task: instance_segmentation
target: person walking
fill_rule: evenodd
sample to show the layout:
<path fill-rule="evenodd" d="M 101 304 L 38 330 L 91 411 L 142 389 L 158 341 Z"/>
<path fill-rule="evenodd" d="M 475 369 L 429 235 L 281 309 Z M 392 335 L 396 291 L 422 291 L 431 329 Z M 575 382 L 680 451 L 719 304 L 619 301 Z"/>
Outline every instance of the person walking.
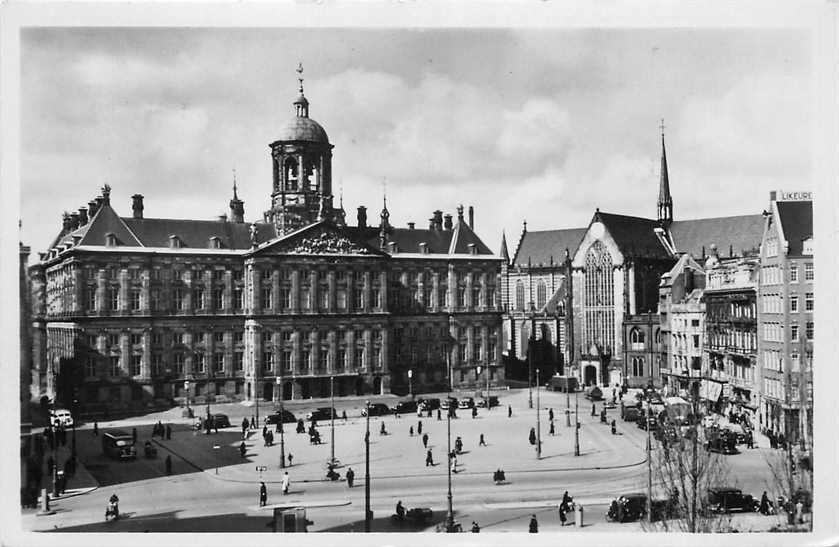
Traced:
<path fill-rule="evenodd" d="M 413 437 L 414 432 L 413 427 L 414 426 L 410 426 L 409 429 L 409 436 Z"/>
<path fill-rule="evenodd" d="M 554 418 L 554 412 L 553 408 L 549 408 L 548 417 L 549 417 L 549 421 L 553 422 Z"/>
<path fill-rule="evenodd" d="M 550 421 L 549 430 L 549 435 L 554 436 L 555 434 L 555 428 L 554 421 L 552 420 Z"/>
<path fill-rule="evenodd" d="M 769 501 L 768 496 L 766 491 L 764 491 L 761 497 L 759 508 L 759 512 L 764 515 L 769 515 Z"/>
<path fill-rule="evenodd" d="M 473 407 L 471 413 L 472 413 L 472 417 L 474 420 L 477 416 L 478 412 L 476 407 Z"/>
<path fill-rule="evenodd" d="M 616 435 L 617 431 L 616 430 L 616 421 L 614 418 L 611 422 L 611 433 L 612 435 Z"/>
<path fill-rule="evenodd" d="M 136 427 L 134 428 L 132 428 L 132 439 L 135 445 L 136 445 L 138 436 Z"/>
<path fill-rule="evenodd" d="M 267 425 L 265 425 L 263 426 L 262 435 L 263 439 L 265 439 L 267 437 L 268 429 Z"/>
<path fill-rule="evenodd" d="M 508 418 L 512 417 L 512 409 L 511 405 L 508 405 Z"/>
<path fill-rule="evenodd" d="M 567 521 L 567 513 L 569 509 L 568 504 L 563 500 L 559 506 L 559 517 L 561 524 L 561 526 L 565 526 Z"/>
<path fill-rule="evenodd" d="M 289 491 L 290 483 L 290 478 L 288 472 L 286 471 L 283 476 L 282 479 L 282 491 L 283 495 L 287 495 Z"/>
<path fill-rule="evenodd" d="M 531 517 L 529 524 L 529 533 L 538 533 L 538 522 L 534 513 Z"/>
<path fill-rule="evenodd" d="M 255 418 L 254 420 L 254 415 L 252 415 L 250 421 L 250 429 L 255 429 L 256 427 Z"/>
<path fill-rule="evenodd" d="M 348 419 L 347 416 L 346 410 L 342 410 L 342 420 L 346 423 Z"/>
<path fill-rule="evenodd" d="M 418 420 L 417 429 L 417 434 L 420 435 L 422 434 L 422 420 Z"/>
<path fill-rule="evenodd" d="M 748 429 L 747 436 L 747 445 L 749 449 L 753 449 L 754 447 L 754 436 L 752 431 Z"/>
<path fill-rule="evenodd" d="M 487 446 L 486 442 L 485 441 L 484 435 L 485 434 L 481 433 L 479 439 L 479 446 Z"/>
<path fill-rule="evenodd" d="M 530 430 L 529 437 L 529 441 L 531 445 L 535 445 L 536 443 L 536 435 L 535 428 L 531 428 Z"/>
<path fill-rule="evenodd" d="M 93 434 L 94 436 L 98 436 L 98 423 L 99 422 L 95 421 L 93 427 Z"/>
<path fill-rule="evenodd" d="M 456 470 L 457 464 L 457 457 L 455 453 L 451 453 L 453 454 L 450 454 L 450 462 L 451 472 L 456 474 L 457 472 L 457 468 Z"/>
<path fill-rule="evenodd" d="M 387 431 L 386 430 L 384 421 L 382 421 L 381 424 L 380 431 L 380 435 L 387 435 Z"/>
<path fill-rule="evenodd" d="M 480 531 L 480 527 L 476 521 L 472 521 L 471 532 L 472 533 L 479 533 Z"/>
<path fill-rule="evenodd" d="M 292 466 L 293 457 L 292 453 L 289 453 L 288 456 L 288 463 L 289 467 Z"/>
<path fill-rule="evenodd" d="M 355 472 L 350 468 L 349 467 L 346 473 L 346 478 L 349 489 L 353 487 Z"/>
<path fill-rule="evenodd" d="M 425 463 L 426 467 L 430 466 L 434 466 L 432 452 L 429 448 L 427 451 L 426 459 Z"/>
<path fill-rule="evenodd" d="M 279 434 L 282 426 L 282 422 L 280 419 L 275 426 L 275 432 Z"/>
<path fill-rule="evenodd" d="M 241 426 L 242 430 L 242 434 L 243 438 L 246 438 L 248 429 L 249 429 L 249 422 L 247 418 L 245 417 L 242 422 Z"/>
<path fill-rule="evenodd" d="M 596 416 L 596 407 L 595 403 L 592 403 L 592 405 L 591 416 L 594 417 Z"/>
<path fill-rule="evenodd" d="M 162 437 L 160 438 L 165 438 L 165 430 L 163 425 L 161 421 L 159 420 L 156 426 L 158 436 Z"/>
<path fill-rule="evenodd" d="M 261 508 L 267 505 L 267 488 L 264 482 L 261 482 L 259 493 L 259 502 Z"/>
<path fill-rule="evenodd" d="M 437 411 L 437 420 L 440 421 L 441 421 L 441 409 L 438 408 Z"/>
<path fill-rule="evenodd" d="M 172 471 L 172 464 L 171 455 L 167 455 L 166 459 L 165 460 L 165 470 L 167 475 L 171 475 Z"/>

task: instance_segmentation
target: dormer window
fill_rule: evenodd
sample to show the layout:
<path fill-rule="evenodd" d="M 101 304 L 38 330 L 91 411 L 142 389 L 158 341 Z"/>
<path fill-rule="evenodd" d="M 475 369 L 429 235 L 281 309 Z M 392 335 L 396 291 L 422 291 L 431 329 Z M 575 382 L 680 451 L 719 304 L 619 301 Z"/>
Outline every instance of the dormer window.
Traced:
<path fill-rule="evenodd" d="M 470 243 L 467 245 L 469 252 L 470 255 L 474 255 L 478 254 L 477 250 L 477 246 L 473 243 Z"/>
<path fill-rule="evenodd" d="M 179 236 L 173 234 L 169 236 L 169 248 L 181 248 L 184 246 L 183 245 L 182 241 Z"/>
<path fill-rule="evenodd" d="M 105 245 L 108 247 L 114 247 L 118 245 L 118 241 L 116 236 L 114 233 L 110 232 L 105 234 Z"/>
<path fill-rule="evenodd" d="M 428 254 L 428 244 L 425 242 L 420 242 L 419 245 L 419 253 L 422 254 Z"/>
<path fill-rule="evenodd" d="M 814 238 L 810 237 L 802 241 L 803 245 L 803 249 L 802 254 L 807 255 L 813 255 L 813 239 Z"/>
<path fill-rule="evenodd" d="M 209 247 L 213 249 L 220 249 L 222 248 L 222 244 L 221 239 L 217 236 L 213 236 L 209 238 Z"/>

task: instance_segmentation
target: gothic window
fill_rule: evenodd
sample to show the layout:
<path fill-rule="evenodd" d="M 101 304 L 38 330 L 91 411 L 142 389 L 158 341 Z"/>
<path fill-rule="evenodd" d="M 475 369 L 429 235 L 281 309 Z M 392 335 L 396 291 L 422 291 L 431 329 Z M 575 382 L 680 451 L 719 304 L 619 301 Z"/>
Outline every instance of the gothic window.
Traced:
<path fill-rule="evenodd" d="M 546 292 L 547 294 L 546 286 L 544 281 L 539 281 L 537 285 L 537 291 L 536 306 L 538 310 L 544 307 L 546 303 Z"/>
<path fill-rule="evenodd" d="M 524 303 L 525 299 L 524 292 L 524 283 L 519 279 L 516 283 L 516 287 L 515 289 L 516 293 L 515 302 L 515 309 L 518 311 L 524 311 Z"/>
<path fill-rule="evenodd" d="M 584 279 L 584 313 L 583 342 L 586 347 L 597 344 L 608 350 L 614 350 L 614 289 L 613 266 L 611 255 L 602 242 L 596 240 L 586 253 Z"/>
<path fill-rule="evenodd" d="M 641 329 L 633 328 L 630 334 L 630 340 L 632 344 L 644 344 L 645 340 L 645 334 Z"/>

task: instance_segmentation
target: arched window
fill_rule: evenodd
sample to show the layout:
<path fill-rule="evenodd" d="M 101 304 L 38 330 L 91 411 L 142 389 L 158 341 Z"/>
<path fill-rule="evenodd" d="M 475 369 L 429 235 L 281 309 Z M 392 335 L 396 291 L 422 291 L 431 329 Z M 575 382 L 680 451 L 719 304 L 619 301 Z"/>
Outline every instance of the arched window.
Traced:
<path fill-rule="evenodd" d="M 519 280 L 516 283 L 516 292 L 515 309 L 518 311 L 523 311 L 524 309 L 525 293 L 523 281 Z"/>
<path fill-rule="evenodd" d="M 645 335 L 643 331 L 637 328 L 633 328 L 630 334 L 630 340 L 632 344 L 644 344 L 645 340 Z"/>
<path fill-rule="evenodd" d="M 583 344 L 585 348 L 595 344 L 599 345 L 604 349 L 612 350 L 615 346 L 614 295 L 614 276 L 612 259 L 608 250 L 600 240 L 594 242 L 586 253 L 584 279 L 584 290 Z"/>
<path fill-rule="evenodd" d="M 632 370 L 633 376 L 644 376 L 644 358 L 640 357 L 633 357 L 632 360 Z"/>
<path fill-rule="evenodd" d="M 537 285 L 536 306 L 538 310 L 544 307 L 546 303 L 546 286 L 544 281 L 539 281 Z"/>
<path fill-rule="evenodd" d="M 286 189 L 292 191 L 298 191 L 298 161 L 294 158 L 288 158 L 284 164 L 284 172 L 286 180 Z"/>

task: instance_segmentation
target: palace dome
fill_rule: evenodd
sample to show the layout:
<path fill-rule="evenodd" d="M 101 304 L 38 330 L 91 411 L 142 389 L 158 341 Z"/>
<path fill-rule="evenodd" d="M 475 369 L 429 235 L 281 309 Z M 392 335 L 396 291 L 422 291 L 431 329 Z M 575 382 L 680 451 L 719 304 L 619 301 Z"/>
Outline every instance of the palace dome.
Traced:
<path fill-rule="evenodd" d="M 309 117 L 298 116 L 291 119 L 282 126 L 276 139 L 278 141 L 304 141 L 328 144 L 329 142 L 327 134 L 321 125 Z"/>

